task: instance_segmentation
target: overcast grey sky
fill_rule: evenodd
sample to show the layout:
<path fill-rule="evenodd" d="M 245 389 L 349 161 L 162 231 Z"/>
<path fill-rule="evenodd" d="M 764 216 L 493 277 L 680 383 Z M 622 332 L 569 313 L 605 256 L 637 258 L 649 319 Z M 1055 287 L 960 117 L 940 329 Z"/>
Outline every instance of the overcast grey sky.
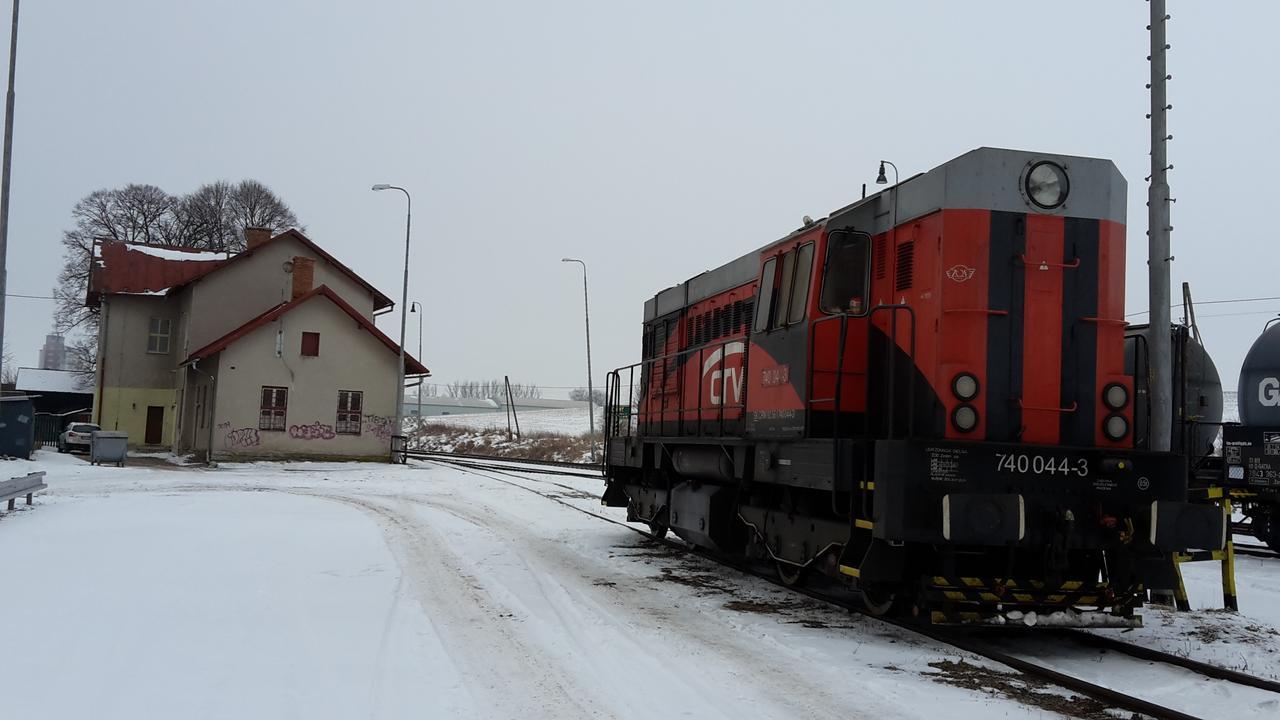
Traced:
<path fill-rule="evenodd" d="M 389 295 L 399 299 L 404 207 L 400 195 L 368 190 L 376 181 L 405 185 L 415 196 L 411 298 L 426 304 L 425 360 L 440 381 L 501 376 L 550 387 L 584 382 L 580 273 L 560 257 L 578 256 L 590 263 L 595 376 L 638 359 L 642 302 L 656 291 L 736 257 L 854 199 L 885 157 L 910 176 L 983 144 L 1115 159 L 1129 182 L 1128 312 L 1146 310 L 1147 4 L 1141 0 L 932 2 L 323 2 L 319 0 L 46 0 L 21 6 L 8 291 L 47 296 L 61 263 L 59 240 L 74 202 L 92 190 L 139 181 L 181 194 L 214 179 L 259 178 L 289 202 L 313 238 Z M 1270 204 L 1275 168 L 1277 2 L 1170 2 L 1173 195 L 1174 292 L 1187 279 L 1200 300 L 1280 294 Z M 1268 315 L 1221 315 L 1280 310 L 1276 302 L 1201 307 L 1201 325 L 1228 388 L 1234 387 L 1240 360 Z M 19 365 L 35 366 L 53 303 L 10 297 L 5 337 Z M 395 337 L 395 315 L 378 323 Z"/>

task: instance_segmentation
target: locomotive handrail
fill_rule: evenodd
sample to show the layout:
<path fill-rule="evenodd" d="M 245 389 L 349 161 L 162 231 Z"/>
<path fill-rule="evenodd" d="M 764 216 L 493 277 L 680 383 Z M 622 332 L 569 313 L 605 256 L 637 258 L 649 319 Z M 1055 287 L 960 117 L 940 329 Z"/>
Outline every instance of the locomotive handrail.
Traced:
<path fill-rule="evenodd" d="M 1078 408 L 1078 403 L 1073 401 L 1069 407 L 1035 406 L 1025 404 L 1020 397 L 1017 402 L 1020 409 L 1038 411 L 1052 412 L 1069 413 L 1076 412 Z"/>
<path fill-rule="evenodd" d="M 1126 320 L 1120 319 L 1101 318 L 1093 316 L 1079 317 L 1079 321 L 1101 324 L 1119 325 L 1124 326 L 1128 324 Z"/>
<path fill-rule="evenodd" d="M 659 428 L 671 409 L 667 396 L 673 393 L 677 395 L 674 410 L 676 414 L 676 435 L 684 435 L 685 415 L 696 410 L 698 426 L 697 434 L 703 434 L 702 373 L 699 373 L 697 407 L 686 407 L 685 402 L 684 372 L 676 372 L 676 388 L 668 389 L 672 373 L 667 362 L 673 361 L 678 365 L 681 358 L 691 359 L 695 354 L 700 369 L 707 350 L 722 350 L 717 366 L 720 372 L 723 393 L 728 386 L 724 384 L 725 350 L 733 343 L 743 343 L 743 375 L 735 380 L 741 393 L 739 402 L 725 403 L 726 397 L 722 395 L 717 414 L 717 421 L 723 434 L 725 409 L 741 409 L 745 415 L 747 398 L 746 365 L 751 334 L 749 330 L 743 334 L 729 336 L 712 343 L 705 343 L 697 347 L 682 349 L 653 358 L 649 358 L 614 369 L 609 375 L 618 375 L 625 370 L 630 373 L 629 407 L 636 405 L 635 390 L 635 368 L 641 368 L 641 383 L 645 384 L 646 374 L 649 379 L 648 386 L 641 389 L 640 407 L 636 407 L 633 415 L 636 433 L 640 431 L 642 414 L 646 426 L 655 423 L 653 415 L 657 411 Z M 655 411 L 652 388 L 655 383 L 661 398 Z M 657 379 L 656 366 L 662 364 L 661 378 Z M 629 421 L 628 438 L 631 434 L 631 425 Z"/>
<path fill-rule="evenodd" d="M 1079 267 L 1081 263 L 1080 259 L 1076 258 L 1072 263 L 1055 263 L 1042 260 L 1033 262 L 1028 260 L 1025 253 L 1021 253 L 1017 256 L 1025 266 L 1036 266 L 1042 269 L 1054 268 L 1063 269 L 1074 269 Z"/>
<path fill-rule="evenodd" d="M 901 303 L 876 305 L 868 314 L 868 318 L 872 320 L 877 312 L 889 312 L 889 330 L 886 351 L 888 371 L 887 383 L 888 409 L 888 428 L 887 437 L 891 439 L 896 437 L 896 369 L 897 363 L 894 351 L 897 347 L 897 316 L 900 311 L 906 311 L 910 322 L 909 329 L 908 358 L 914 361 L 916 350 L 916 317 L 913 309 L 909 304 Z M 907 437 L 914 435 L 915 383 L 913 378 L 908 378 L 908 410 Z M 870 352 L 870 342 L 867 350 Z"/>
<path fill-rule="evenodd" d="M 941 311 L 944 313 L 978 313 L 996 316 L 1008 316 L 1010 311 L 985 308 L 948 308 Z"/>

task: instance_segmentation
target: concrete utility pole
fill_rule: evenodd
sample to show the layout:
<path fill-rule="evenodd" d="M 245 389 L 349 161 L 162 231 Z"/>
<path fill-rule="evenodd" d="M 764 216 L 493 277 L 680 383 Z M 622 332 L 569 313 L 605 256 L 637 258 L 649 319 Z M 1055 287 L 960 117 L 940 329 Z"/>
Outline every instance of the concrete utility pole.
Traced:
<path fill-rule="evenodd" d="M 0 170 L 0 226 L 0 347 L 3 347 L 7 284 L 7 247 L 9 216 L 12 139 L 15 99 L 14 91 L 19 10 L 19 0 L 13 0 L 13 9 L 7 93 L 2 166 Z M 3 374 L 3 358 L 0 356 L 0 374 Z"/>
<path fill-rule="evenodd" d="M 1167 111 L 1172 108 L 1167 102 L 1166 86 L 1168 78 L 1166 60 L 1166 25 L 1168 18 L 1165 0 L 1150 0 L 1151 81 L 1150 86 L 1151 171 L 1148 200 L 1150 344 L 1150 450 L 1169 451 L 1171 444 L 1173 409 L 1172 405 L 1171 310 L 1170 265 L 1172 259 L 1170 245 L 1170 191 L 1168 181 L 1167 143 L 1170 137 L 1167 131 Z"/>

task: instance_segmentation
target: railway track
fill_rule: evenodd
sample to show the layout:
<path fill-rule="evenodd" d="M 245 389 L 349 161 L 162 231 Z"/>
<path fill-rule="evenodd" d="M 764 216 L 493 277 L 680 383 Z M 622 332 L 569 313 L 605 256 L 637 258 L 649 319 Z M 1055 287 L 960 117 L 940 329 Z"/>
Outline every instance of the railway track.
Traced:
<path fill-rule="evenodd" d="M 405 452 L 408 458 L 440 462 L 455 465 L 465 465 L 478 469 L 521 469 L 533 471 L 529 466 L 548 467 L 574 471 L 572 472 L 551 472 L 540 470 L 535 471 L 546 474 L 562 474 L 589 477 L 602 476 L 603 465 L 595 463 L 578 463 L 561 461 L 525 459 L 476 454 L 453 453 L 440 451 L 411 451 Z"/>
<path fill-rule="evenodd" d="M 1096 684 L 1009 653 L 984 640 L 979 634 L 878 616 L 881 621 L 1004 665 L 1029 676 L 1087 697 L 1114 708 L 1161 720 L 1202 720 L 1198 717 L 1122 691 Z M 410 453 L 410 457 L 436 462 L 521 489 L 602 521 L 619 526 L 654 541 L 650 534 L 630 524 L 603 516 L 567 501 L 561 492 L 567 485 L 530 478 L 529 473 L 597 477 L 598 465 L 524 460 L 444 453 Z M 1079 630 L 1065 630 L 1058 633 L 1082 645 L 1122 654 L 1140 660 L 1180 668 L 1208 678 L 1275 693 L 1280 700 L 1280 682 L 1259 677 Z M 816 590 L 786 586 L 772 574 L 733 559 L 719 556 L 667 538 L 654 540 L 673 549 L 692 554 L 766 581 L 776 586 L 849 611 L 866 614 L 860 603 Z M 509 478 L 550 484 L 558 490 L 543 492 Z M 573 473 L 562 470 L 543 470 L 529 465 L 577 469 Z"/>
<path fill-rule="evenodd" d="M 1280 558 L 1280 554 L 1265 545 L 1261 545 L 1233 543 L 1233 550 L 1235 554 L 1252 557 L 1269 558 Z"/>

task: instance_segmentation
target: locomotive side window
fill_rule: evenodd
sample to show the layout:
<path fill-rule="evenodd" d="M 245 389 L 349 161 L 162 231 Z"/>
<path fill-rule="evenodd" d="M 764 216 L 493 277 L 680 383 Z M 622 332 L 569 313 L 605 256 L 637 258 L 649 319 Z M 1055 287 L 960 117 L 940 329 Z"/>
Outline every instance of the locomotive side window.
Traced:
<path fill-rule="evenodd" d="M 793 287 L 796 256 L 795 251 L 790 251 L 783 254 L 779 289 L 776 301 L 776 310 L 773 314 L 772 323 L 772 328 L 779 328 L 786 324 L 788 306 Z"/>
<path fill-rule="evenodd" d="M 814 245 L 810 243 L 797 248 L 792 297 L 791 297 L 787 319 L 787 323 L 797 323 L 803 320 L 807 305 L 814 250 Z"/>
<path fill-rule="evenodd" d="M 869 267 L 871 239 L 867 234 L 848 231 L 838 231 L 830 234 L 820 302 L 821 309 L 828 314 L 848 313 L 852 315 L 864 315 L 869 311 L 868 292 L 870 288 Z"/>
<path fill-rule="evenodd" d="M 756 314 L 754 322 L 754 331 L 761 331 L 767 328 L 773 301 L 775 272 L 776 268 L 776 258 L 771 258 L 763 265 L 759 287 L 759 300 L 755 307 Z"/>

